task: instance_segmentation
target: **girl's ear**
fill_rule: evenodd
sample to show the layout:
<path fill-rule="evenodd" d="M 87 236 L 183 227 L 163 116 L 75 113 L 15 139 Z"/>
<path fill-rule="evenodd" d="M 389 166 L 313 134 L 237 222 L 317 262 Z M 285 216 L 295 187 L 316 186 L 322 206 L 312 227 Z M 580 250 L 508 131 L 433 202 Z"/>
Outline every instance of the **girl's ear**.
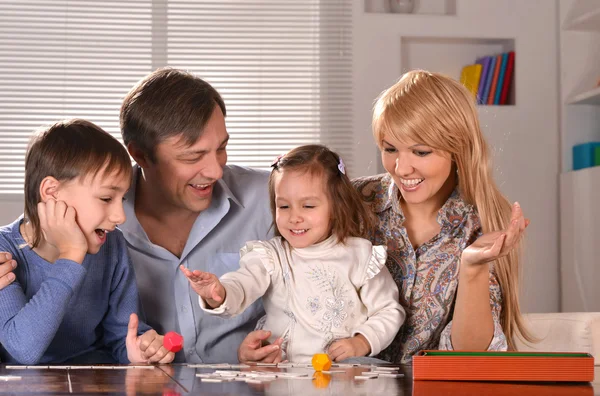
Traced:
<path fill-rule="evenodd" d="M 51 176 L 46 176 L 40 184 L 40 197 L 42 202 L 46 202 L 51 199 L 57 199 L 58 190 L 61 184 L 58 180 Z"/>

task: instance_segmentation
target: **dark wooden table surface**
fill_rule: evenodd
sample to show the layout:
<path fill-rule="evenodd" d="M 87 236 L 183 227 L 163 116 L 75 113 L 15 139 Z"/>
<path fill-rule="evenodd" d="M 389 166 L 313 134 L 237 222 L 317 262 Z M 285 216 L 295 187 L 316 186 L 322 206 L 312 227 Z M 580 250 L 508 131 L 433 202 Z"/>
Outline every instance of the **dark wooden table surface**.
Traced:
<path fill-rule="evenodd" d="M 168 396 L 202 394 L 218 396 L 223 395 L 299 395 L 303 396 L 322 395 L 363 396 L 388 395 L 550 395 L 556 396 L 600 395 L 600 383 L 570 384 L 547 383 L 543 384 L 519 383 L 449 382 L 435 381 L 412 381 L 410 366 L 404 366 L 399 370 L 405 374 L 405 378 L 380 378 L 364 380 L 354 379 L 370 369 L 366 367 L 359 367 L 339 369 L 333 368 L 344 372 L 322 375 L 310 380 L 284 379 L 279 378 L 258 384 L 239 381 L 216 383 L 203 381 L 197 374 L 208 374 L 220 370 L 260 371 L 265 373 L 280 372 L 302 372 L 313 378 L 316 373 L 306 368 L 282 368 L 266 367 L 236 368 L 197 368 L 182 364 L 156 366 L 152 369 L 144 368 L 111 368 L 75 369 L 53 368 L 9 369 L 4 365 L 0 365 L 0 394 L 25 395 L 64 395 L 69 394 L 92 395 L 159 395 Z M 3 380 L 3 376 L 18 376 L 19 380 Z M 596 367 L 596 379 L 600 372 Z"/>

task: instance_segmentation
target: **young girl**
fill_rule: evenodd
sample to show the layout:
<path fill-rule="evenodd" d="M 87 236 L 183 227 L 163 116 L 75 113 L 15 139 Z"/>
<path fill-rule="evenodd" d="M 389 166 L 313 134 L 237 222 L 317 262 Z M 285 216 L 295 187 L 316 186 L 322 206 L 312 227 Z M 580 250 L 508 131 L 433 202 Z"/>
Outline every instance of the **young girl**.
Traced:
<path fill-rule="evenodd" d="M 137 302 L 138 297 L 134 275 L 128 258 L 126 244 L 116 226 L 125 220 L 122 201 L 130 183 L 131 163 L 125 148 L 115 139 L 94 124 L 81 120 L 71 120 L 54 124 L 34 137 L 27 152 L 25 166 L 25 214 L 11 224 L 0 228 L 0 251 L 20 263 L 15 270 L 16 281 L 0 291 L 0 356 L 4 362 L 31 365 L 41 363 L 118 363 L 171 362 L 175 356 L 162 346 L 162 337 L 142 323 L 138 333 Z"/>
<path fill-rule="evenodd" d="M 413 354 L 424 349 L 498 350 L 514 349 L 514 337 L 519 333 L 530 340 L 521 318 L 518 299 L 518 274 L 521 237 L 528 222 L 518 204 L 510 205 L 493 181 L 488 148 L 480 128 L 475 102 L 471 94 L 458 82 L 440 74 L 418 70 L 407 73 L 395 84 L 381 94 L 376 103 L 373 114 L 373 135 L 379 147 L 386 174 L 355 180 L 355 186 L 377 217 L 377 224 L 370 236 L 371 242 L 389 247 L 387 264 L 400 290 L 400 300 L 409 313 L 406 322 L 389 348 L 381 354 L 381 358 L 395 363 L 410 363 Z"/>
<path fill-rule="evenodd" d="M 309 362 L 314 354 L 327 352 L 333 360 L 340 361 L 349 358 L 377 354 L 391 342 L 406 316 L 398 301 L 398 290 L 385 266 L 386 257 L 385 248 L 373 245 L 365 239 L 359 238 L 369 225 L 370 217 L 348 178 L 342 161 L 338 155 L 321 145 L 308 145 L 294 149 L 274 162 L 269 184 L 271 207 L 275 222 L 276 237 L 271 240 L 249 242 L 241 251 L 240 270 L 223 275 L 220 280 L 213 274 L 181 268 L 199 295 L 202 308 L 217 315 L 232 316 L 240 313 L 258 298 L 262 297 L 267 317 L 257 326 L 269 329 L 273 334 L 271 341 L 282 336 L 282 358 L 293 362 Z"/>

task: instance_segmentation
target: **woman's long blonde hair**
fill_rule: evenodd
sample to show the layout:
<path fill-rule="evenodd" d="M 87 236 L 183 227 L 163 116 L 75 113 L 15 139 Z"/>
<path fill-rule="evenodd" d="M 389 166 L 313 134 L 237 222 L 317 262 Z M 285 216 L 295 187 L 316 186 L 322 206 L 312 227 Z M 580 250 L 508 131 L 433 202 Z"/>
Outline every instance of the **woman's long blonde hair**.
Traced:
<path fill-rule="evenodd" d="M 385 135 L 401 141 L 411 140 L 450 153 L 458 174 L 458 189 L 463 199 L 477 209 L 480 219 L 483 233 L 506 229 L 510 222 L 511 204 L 501 193 L 493 179 L 488 146 L 481 131 L 474 98 L 468 90 L 458 82 L 444 75 L 420 70 L 405 73 L 398 82 L 381 94 L 375 105 L 373 115 L 373 133 L 376 141 L 381 149 Z M 500 321 L 507 340 L 509 349 L 515 349 L 515 335 L 530 341 L 534 340 L 525 326 L 521 314 L 519 304 L 519 263 L 522 247 L 519 241 L 519 245 L 506 256 L 499 259 L 493 264 L 502 294 L 502 308 Z"/>

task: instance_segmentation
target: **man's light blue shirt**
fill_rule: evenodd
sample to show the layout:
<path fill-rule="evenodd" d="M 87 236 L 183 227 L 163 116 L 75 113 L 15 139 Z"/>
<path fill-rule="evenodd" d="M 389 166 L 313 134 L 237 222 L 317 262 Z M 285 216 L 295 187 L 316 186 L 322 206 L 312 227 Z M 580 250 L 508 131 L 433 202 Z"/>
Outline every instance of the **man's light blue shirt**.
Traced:
<path fill-rule="evenodd" d="M 161 334 L 171 331 L 177 331 L 184 336 L 184 349 L 176 355 L 176 362 L 206 363 L 237 362 L 237 348 L 248 333 L 254 330 L 256 321 L 265 314 L 260 299 L 242 314 L 234 318 L 224 319 L 203 313 L 198 303 L 198 296 L 190 286 L 188 280 L 178 268 L 181 264 L 192 270 L 199 270 L 213 273 L 219 277 L 239 268 L 239 250 L 249 240 L 266 240 L 273 237 L 268 192 L 268 172 L 237 166 L 225 166 L 222 179 L 215 183 L 211 205 L 199 214 L 192 228 L 181 257 L 177 257 L 163 247 L 153 244 L 140 224 L 134 210 L 136 181 L 142 170 L 135 165 L 132 186 L 126 197 L 124 205 L 127 220 L 120 228 L 125 236 L 134 268 L 140 296 L 140 311 L 145 317 L 145 322 Z"/>

